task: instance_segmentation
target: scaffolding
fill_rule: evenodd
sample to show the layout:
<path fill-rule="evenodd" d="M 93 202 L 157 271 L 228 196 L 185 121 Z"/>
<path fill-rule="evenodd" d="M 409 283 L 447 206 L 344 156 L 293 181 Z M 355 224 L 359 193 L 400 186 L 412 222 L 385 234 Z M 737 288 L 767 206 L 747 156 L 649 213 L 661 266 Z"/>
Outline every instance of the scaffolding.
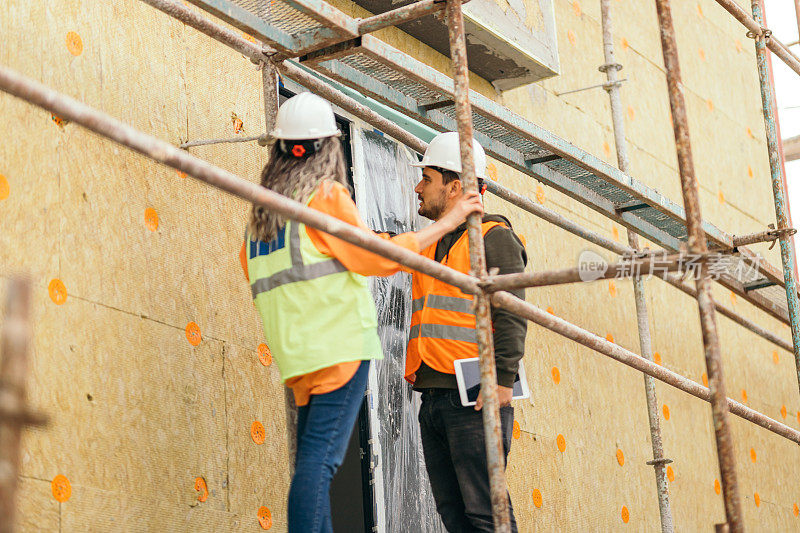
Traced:
<path fill-rule="evenodd" d="M 711 403 L 727 523 L 718 525 L 720 531 L 743 531 L 727 416 L 729 412 L 799 444 L 800 432 L 725 396 L 715 311 L 795 355 L 800 384 L 800 310 L 792 263 L 794 252 L 785 204 L 784 177 L 780 161 L 767 48 L 800 75 L 800 60 L 764 26 L 760 0 L 752 0 L 752 17 L 730 0 L 715 0 L 745 26 L 755 43 L 770 161 L 777 228 L 738 238 L 702 220 L 700 211 L 669 0 L 656 0 L 683 194 L 684 208 L 630 177 L 620 110 L 618 64 L 614 62 L 608 0 L 602 0 L 606 85 L 611 100 L 619 170 L 469 89 L 461 0 L 426 0 L 366 19 L 353 19 L 321 0 L 274 0 L 268 5 L 248 0 L 190 0 L 196 5 L 264 42 L 258 45 L 172 0 L 141 0 L 239 52 L 262 68 L 267 131 L 277 108 L 277 72 L 321 96 L 421 154 L 427 145 L 409 130 L 387 118 L 387 109 L 371 105 L 368 98 L 345 94 L 339 84 L 350 87 L 413 120 L 439 130 L 457 130 L 460 134 L 464 184 L 469 191 L 477 189 L 471 139 L 476 137 L 491 157 L 548 185 L 629 229 L 629 247 L 613 242 L 490 180 L 489 192 L 588 241 L 625 257 L 609 271 L 633 276 L 642 356 L 510 295 L 502 289 L 580 281 L 575 270 L 503 276 L 487 274 L 477 215 L 469 219 L 471 273 L 460 273 L 256 185 L 1 66 L 0 89 L 213 186 L 458 287 L 475 296 L 482 389 L 486 394 L 483 412 L 496 531 L 510 531 L 510 525 L 498 411 L 489 306 L 499 306 L 644 373 L 654 459 L 663 532 L 673 529 L 663 470 L 665 465 L 655 407 L 654 378 Z M 707 388 L 653 362 L 641 278 L 650 272 L 698 300 L 709 381 Z M 454 77 L 449 77 L 369 35 L 373 31 L 443 10 L 446 15 Z M 736 254 L 752 267 L 749 277 L 729 268 L 717 282 L 791 328 L 791 344 L 712 299 L 708 257 L 713 253 Z M 687 250 L 700 258 L 695 288 L 673 271 L 682 269 L 673 253 Z M 780 242 L 782 270 L 764 262 L 745 245 L 771 241 Z M 662 247 L 669 269 L 632 270 L 631 265 L 651 265 L 655 254 L 640 250 L 637 234 Z M 260 135 L 242 140 L 264 141 Z M 217 138 L 204 143 L 229 141 Z"/>

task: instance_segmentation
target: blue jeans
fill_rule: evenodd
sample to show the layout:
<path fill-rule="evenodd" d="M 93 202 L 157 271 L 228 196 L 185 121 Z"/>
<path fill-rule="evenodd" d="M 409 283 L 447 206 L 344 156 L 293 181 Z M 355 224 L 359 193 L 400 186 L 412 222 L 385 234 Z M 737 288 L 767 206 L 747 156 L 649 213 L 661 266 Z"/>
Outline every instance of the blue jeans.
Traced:
<path fill-rule="evenodd" d="M 297 433 L 297 451 L 295 473 L 291 483 L 288 499 L 288 525 L 290 533 L 332 533 L 329 492 L 332 479 L 343 460 L 366 389 L 370 361 L 363 361 L 353 378 L 341 388 L 325 394 L 313 395 L 307 405 L 298 408 Z"/>
<path fill-rule="evenodd" d="M 458 389 L 425 389 L 422 394 L 422 401 L 418 417 L 420 425 L 424 458 L 437 510 L 447 530 L 452 533 L 490 532 L 494 531 L 482 412 L 461 405 Z M 504 452 L 506 460 L 510 449 L 514 414 L 513 406 L 500 407 L 501 430 Z M 518 531 L 509 497 L 509 507 L 512 533 Z"/>

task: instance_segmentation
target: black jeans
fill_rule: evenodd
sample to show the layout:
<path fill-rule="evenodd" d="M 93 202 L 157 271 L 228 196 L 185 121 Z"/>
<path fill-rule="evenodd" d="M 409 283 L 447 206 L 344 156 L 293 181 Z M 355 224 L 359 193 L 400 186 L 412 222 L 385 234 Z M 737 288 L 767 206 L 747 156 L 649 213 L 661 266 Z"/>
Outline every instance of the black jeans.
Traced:
<path fill-rule="evenodd" d="M 447 530 L 452 533 L 479 532 L 494 532 L 482 412 L 461 405 L 458 391 L 446 389 L 428 389 L 422 392 L 422 402 L 418 418 L 420 425 L 423 450 L 426 466 L 438 512 Z M 514 412 L 512 406 L 500 408 L 504 452 L 506 460 L 510 449 Z M 517 528 L 512 509 L 510 508 L 512 531 L 516 533 Z"/>

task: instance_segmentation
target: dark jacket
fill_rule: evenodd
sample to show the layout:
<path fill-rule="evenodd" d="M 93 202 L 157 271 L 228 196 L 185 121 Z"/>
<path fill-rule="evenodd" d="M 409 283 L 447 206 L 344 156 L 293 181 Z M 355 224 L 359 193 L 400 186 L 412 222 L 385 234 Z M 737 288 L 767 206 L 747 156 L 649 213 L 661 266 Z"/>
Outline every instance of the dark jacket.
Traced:
<path fill-rule="evenodd" d="M 523 357 L 527 324 L 526 320 L 503 309 L 492 307 L 491 314 L 494 332 L 493 336 L 498 380 L 498 384 L 507 387 L 511 387 L 518 369 L 519 361 Z M 493 268 L 499 268 L 499 274 L 507 274 L 523 272 L 527 261 L 527 255 L 523 245 L 519 238 L 512 230 L 502 227 L 495 227 L 488 231 L 484 238 L 487 272 Z M 416 373 L 415 389 L 430 388 L 457 388 L 455 375 L 438 372 L 423 363 Z M 451 248 L 466 230 L 466 222 L 437 241 L 435 260 L 441 262 L 449 252 Z M 500 215 L 484 215 L 483 222 L 494 221 L 504 222 L 511 229 L 511 221 Z M 509 291 L 524 300 L 524 289 Z"/>

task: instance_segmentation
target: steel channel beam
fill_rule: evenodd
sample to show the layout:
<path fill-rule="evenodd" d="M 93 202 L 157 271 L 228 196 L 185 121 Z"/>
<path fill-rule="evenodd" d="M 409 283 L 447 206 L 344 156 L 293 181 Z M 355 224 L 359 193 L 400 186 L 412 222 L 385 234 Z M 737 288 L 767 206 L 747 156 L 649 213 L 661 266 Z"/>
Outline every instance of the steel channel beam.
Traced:
<path fill-rule="evenodd" d="M 101 136 L 140 153 L 148 158 L 186 173 L 192 177 L 248 202 L 266 206 L 288 217 L 336 236 L 341 239 L 398 262 L 412 269 L 423 272 L 472 294 L 480 292 L 479 280 L 422 257 L 376 236 L 272 192 L 194 156 L 170 144 L 135 129 L 101 112 L 0 65 L 0 90 L 71 121 Z M 492 297 L 507 309 L 510 302 L 524 313 L 519 315 L 530 318 L 532 314 L 542 313 L 568 328 L 568 332 L 558 331 L 537 315 L 532 320 L 569 338 L 574 337 L 571 332 L 591 336 L 591 342 L 586 345 L 625 364 L 703 400 L 710 401 L 708 389 L 674 372 L 664 368 L 576 326 L 543 311 L 507 293 L 497 292 Z M 778 435 L 800 444 L 800 432 L 735 401 L 727 399 L 733 413 Z M 504 303 L 502 298 L 512 298 Z"/>
<path fill-rule="evenodd" d="M 285 54 L 292 54 L 292 51 L 298 48 L 298 44 L 292 35 L 279 29 L 245 9 L 227 0 L 187 0 L 191 3 L 239 29 L 266 43 L 278 51 Z M 187 17 L 185 11 L 190 13 L 199 19 L 203 18 L 187 9 L 179 3 L 168 0 L 140 0 L 170 15 L 182 20 Z M 210 21 L 206 20 L 206 26 L 215 26 L 220 30 L 232 33 Z"/>
<path fill-rule="evenodd" d="M 497 393 L 497 379 L 491 316 L 491 304 L 488 294 L 484 291 L 475 295 L 476 334 L 481 378 L 482 415 L 494 530 L 500 533 L 511 533 L 510 507 L 505 472 L 505 459 Z M 473 149 L 473 127 L 471 106 L 469 96 L 469 72 L 467 62 L 467 51 L 461 0 L 446 0 L 446 15 L 454 84 L 454 99 L 456 111 L 462 169 L 460 176 L 466 192 L 478 192 L 478 186 Z M 487 275 L 481 216 L 475 212 L 467 218 L 467 228 L 471 276 L 484 279 Z"/>
<path fill-rule="evenodd" d="M 756 55 L 762 101 L 762 109 L 764 117 L 775 209 L 778 230 L 789 229 L 788 210 L 785 201 L 786 195 L 784 189 L 785 178 L 780 152 L 774 104 L 774 98 L 767 57 L 765 38 L 758 35 L 755 40 Z M 794 257 L 795 252 L 792 239 L 783 231 L 779 240 L 786 291 L 798 382 L 800 388 L 800 306 L 798 302 L 796 284 L 793 271 Z M 754 21 L 760 25 L 763 21 L 762 6 L 760 0 L 751 1 Z"/>
<path fill-rule="evenodd" d="M 601 21 L 603 38 L 604 64 L 600 69 L 606 73 L 608 83 L 604 87 L 609 96 L 616 152 L 619 169 L 626 174 L 630 174 L 630 165 L 627 147 L 618 72 L 623 67 L 615 61 L 610 0 L 601 0 Z M 654 469 L 662 533 L 671 533 L 674 529 L 674 522 L 670 505 L 663 445 L 658 408 L 658 401 L 654 378 L 644 373 L 644 382 L 653 460 L 648 462 Z M 653 352 L 647 305 L 643 279 L 636 277 L 633 281 L 635 305 L 637 313 L 637 324 L 641 354 L 646 360 L 653 361 Z M 628 228 L 627 233 L 629 245 L 636 250 L 640 248 L 637 234 Z"/>
<path fill-rule="evenodd" d="M 711 398 L 712 414 L 727 526 L 732 533 L 743 532 L 741 505 L 737 482 L 734 445 L 728 418 L 729 407 L 726 395 L 714 304 L 711 292 L 711 282 L 706 265 L 701 265 L 700 274 L 696 281 L 697 298 Z M 702 217 L 699 199 L 698 185 L 694 169 L 688 123 L 675 34 L 669 0 L 655 0 L 667 81 L 668 91 L 684 205 L 686 210 L 690 252 L 703 254 L 708 251 L 707 238 L 702 229 Z"/>

